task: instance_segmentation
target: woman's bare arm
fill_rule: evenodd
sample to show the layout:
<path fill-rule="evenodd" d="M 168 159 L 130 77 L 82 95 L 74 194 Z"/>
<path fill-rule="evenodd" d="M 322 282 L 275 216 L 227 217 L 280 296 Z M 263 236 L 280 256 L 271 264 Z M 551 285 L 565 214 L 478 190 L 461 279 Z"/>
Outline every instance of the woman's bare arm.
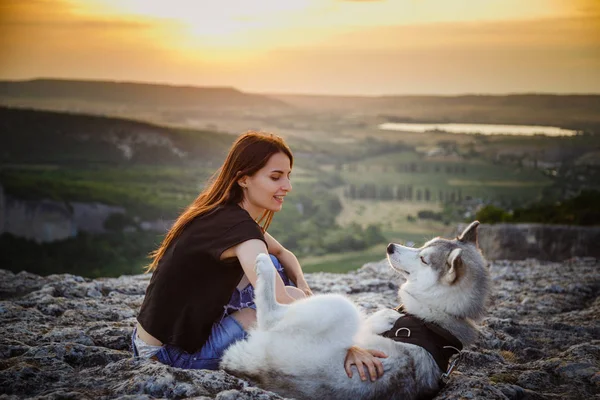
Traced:
<path fill-rule="evenodd" d="M 313 295 L 306 281 L 299 262 L 295 255 L 290 251 L 286 249 L 274 238 L 269 233 L 265 233 L 265 238 L 268 245 L 269 252 L 279 259 L 287 275 L 296 286 L 296 287 L 304 292 L 308 296 Z"/>
<path fill-rule="evenodd" d="M 236 257 L 238 258 L 246 276 L 252 285 L 256 287 L 257 276 L 255 270 L 255 264 L 257 256 L 261 253 L 269 254 L 264 242 L 258 239 L 252 239 L 241 243 L 232 248 Z M 283 281 L 280 276 L 276 273 L 276 298 L 279 303 L 288 304 L 294 301 L 295 299 L 289 295 L 285 288 Z"/>

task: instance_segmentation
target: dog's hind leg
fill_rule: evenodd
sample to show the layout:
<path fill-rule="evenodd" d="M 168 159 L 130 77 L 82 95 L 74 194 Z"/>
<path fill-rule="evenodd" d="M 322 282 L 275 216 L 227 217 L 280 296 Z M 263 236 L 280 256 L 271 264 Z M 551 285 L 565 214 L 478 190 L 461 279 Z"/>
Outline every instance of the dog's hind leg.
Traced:
<path fill-rule="evenodd" d="M 276 299 L 276 270 L 269 255 L 260 253 L 256 259 L 255 268 L 257 275 L 257 286 L 255 292 L 255 303 L 257 307 L 257 324 L 259 329 L 263 330 L 267 330 L 273 326 L 281 319 L 285 312 L 286 306 L 278 303 Z"/>

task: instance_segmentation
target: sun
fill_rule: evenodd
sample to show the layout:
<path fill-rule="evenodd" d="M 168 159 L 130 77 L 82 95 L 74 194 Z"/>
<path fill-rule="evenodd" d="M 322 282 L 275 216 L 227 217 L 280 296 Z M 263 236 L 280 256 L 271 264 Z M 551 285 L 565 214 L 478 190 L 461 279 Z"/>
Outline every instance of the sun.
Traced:
<path fill-rule="evenodd" d="M 146 36 L 186 58 L 201 58 L 206 61 L 213 60 L 233 60 L 245 57 L 253 57 L 279 45 L 291 43 L 294 39 L 287 31 L 299 26 L 304 28 L 307 18 L 316 8 L 320 9 L 324 3 L 333 0 L 137 0 L 85 0 L 85 4 L 79 0 L 66 0 L 86 5 L 86 11 L 95 15 L 103 15 L 108 18 L 117 18 L 143 22 L 152 27 Z"/>
<path fill-rule="evenodd" d="M 94 0 L 98 4 L 112 9 L 122 15 L 168 21 L 179 24 L 190 34 L 199 39 L 216 39 L 249 33 L 250 31 L 278 27 L 286 23 L 296 15 L 301 14 L 315 4 L 315 0 L 184 0 Z"/>

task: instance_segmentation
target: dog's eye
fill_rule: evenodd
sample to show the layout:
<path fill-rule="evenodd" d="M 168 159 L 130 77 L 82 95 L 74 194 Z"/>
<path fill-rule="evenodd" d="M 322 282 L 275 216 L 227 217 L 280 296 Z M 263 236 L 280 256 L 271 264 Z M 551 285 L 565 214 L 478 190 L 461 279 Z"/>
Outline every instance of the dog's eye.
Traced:
<path fill-rule="evenodd" d="M 428 264 L 425 260 L 423 256 L 420 257 L 421 262 L 425 264 L 425 265 L 429 265 Z"/>

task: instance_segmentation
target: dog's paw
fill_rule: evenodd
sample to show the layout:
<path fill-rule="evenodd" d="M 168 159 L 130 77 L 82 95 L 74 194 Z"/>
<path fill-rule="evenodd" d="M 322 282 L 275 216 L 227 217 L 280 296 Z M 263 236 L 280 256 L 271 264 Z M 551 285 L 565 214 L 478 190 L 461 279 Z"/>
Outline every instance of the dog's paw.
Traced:
<path fill-rule="evenodd" d="M 268 254 L 260 253 L 257 257 L 255 263 L 255 271 L 257 274 L 257 276 L 261 276 L 261 275 L 265 276 L 266 273 L 270 272 L 270 269 L 273 269 L 274 267 L 271 260 L 269 255 Z"/>
<path fill-rule="evenodd" d="M 384 309 L 376 312 L 367 318 L 367 322 L 372 332 L 379 334 L 387 331 L 392 328 L 397 319 L 402 315 L 395 310 L 391 309 Z"/>

